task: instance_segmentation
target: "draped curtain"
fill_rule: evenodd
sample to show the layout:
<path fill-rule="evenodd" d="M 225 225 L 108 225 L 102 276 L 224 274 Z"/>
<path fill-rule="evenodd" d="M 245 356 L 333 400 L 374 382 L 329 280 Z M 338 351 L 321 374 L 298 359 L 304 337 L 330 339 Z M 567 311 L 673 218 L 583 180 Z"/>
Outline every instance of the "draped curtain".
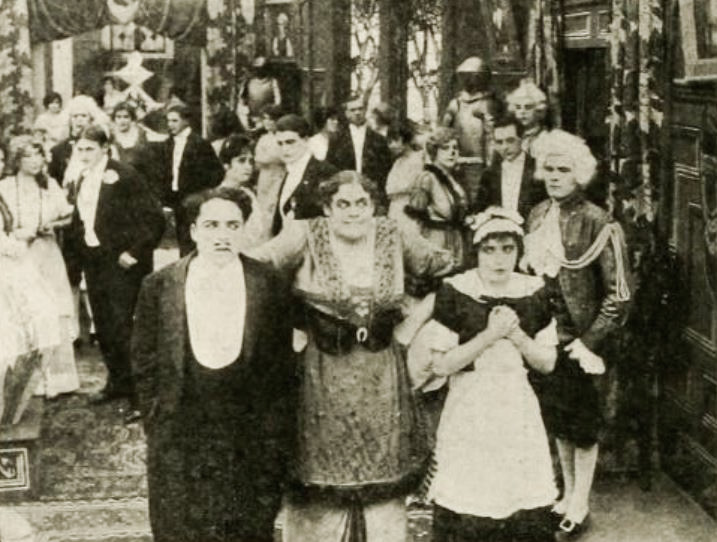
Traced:
<path fill-rule="evenodd" d="M 30 122 L 33 104 L 32 95 L 32 74 L 30 38 L 28 28 L 28 11 L 27 0 L 0 1 L 0 141 L 30 128 Z"/>
<path fill-rule="evenodd" d="M 615 197 L 620 212 L 628 221 L 654 223 L 656 208 L 656 190 L 660 184 L 663 131 L 663 114 L 664 100 L 669 82 L 666 41 L 664 30 L 664 0 L 612 0 L 612 25 L 610 49 L 611 57 L 611 87 L 609 121 L 609 153 L 611 169 L 616 173 L 618 185 Z"/>
<path fill-rule="evenodd" d="M 206 15 L 205 2 L 195 0 L 25 0 L 29 6 L 31 39 L 33 43 L 45 42 L 69 37 L 102 27 L 108 24 L 132 21 L 157 33 L 178 41 L 185 41 L 202 47 L 206 41 Z"/>
<path fill-rule="evenodd" d="M 665 343 L 672 335 L 655 320 L 666 300 L 672 265 L 658 239 L 655 218 L 660 185 L 668 163 L 664 116 L 664 99 L 668 92 L 670 62 L 664 29 L 666 5 L 675 0 L 611 0 L 611 23 L 609 84 L 610 92 L 607 121 L 609 129 L 608 155 L 611 174 L 608 206 L 625 229 L 635 276 L 632 315 L 611 356 L 617 368 L 608 384 L 609 419 L 600 459 L 601 470 L 638 470 L 647 475 L 654 463 L 656 420 L 657 370 L 665 351 Z M 548 96 L 553 124 L 560 127 L 564 76 L 561 53 L 564 47 L 560 37 L 563 26 L 564 6 L 562 0 L 533 0 L 530 20 L 527 67 L 529 73 Z"/>
<path fill-rule="evenodd" d="M 563 15 L 563 0 L 534 0 L 530 13 L 526 67 L 528 74 L 547 95 L 550 114 L 550 120 L 553 126 L 557 127 L 561 126 L 561 99 L 563 95 L 562 44 L 562 32 L 564 24 Z"/>
<path fill-rule="evenodd" d="M 667 124 L 664 120 L 665 99 L 669 91 L 671 65 L 665 29 L 666 6 L 672 0 L 611 0 L 610 81 L 608 158 L 612 173 L 609 205 L 625 229 L 635 279 L 632 313 L 617 349 L 619 395 L 621 399 L 617 422 L 612 428 L 606 448 L 612 452 L 612 463 L 629 467 L 640 466 L 643 473 L 655 466 L 658 384 L 659 368 L 671 350 L 677 328 L 662 315 L 674 308 L 675 276 L 674 262 L 658 232 L 656 221 L 660 185 L 668 165 Z"/>
<path fill-rule="evenodd" d="M 31 44 L 40 43 L 73 36 L 114 23 L 134 22 L 178 42 L 206 48 L 207 70 L 202 84 L 207 107 L 210 113 L 223 107 L 236 108 L 237 86 L 243 78 L 251 54 L 248 27 L 241 13 L 242 0 L 0 0 L 0 130 L 0 138 L 5 139 L 12 135 L 24 132 L 30 128 L 33 114 Z"/>

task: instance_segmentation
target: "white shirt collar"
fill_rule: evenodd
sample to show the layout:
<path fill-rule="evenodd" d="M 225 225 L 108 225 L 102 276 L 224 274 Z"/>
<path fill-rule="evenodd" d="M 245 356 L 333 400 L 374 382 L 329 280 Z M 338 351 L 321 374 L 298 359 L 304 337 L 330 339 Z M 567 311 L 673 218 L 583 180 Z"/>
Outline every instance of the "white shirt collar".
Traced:
<path fill-rule="evenodd" d="M 104 156 L 101 160 L 94 165 L 90 167 L 85 169 L 84 172 L 86 178 L 99 178 L 106 168 L 109 160 L 109 156 Z"/>
<path fill-rule="evenodd" d="M 284 164 L 289 176 L 292 176 L 298 174 L 302 174 L 302 175 L 312 156 L 311 150 L 307 148 L 306 152 L 299 158 L 293 162 Z"/>
<path fill-rule="evenodd" d="M 187 138 L 191 131 L 191 127 L 187 126 L 175 136 L 174 135 L 175 142 L 178 138 L 183 140 L 187 139 Z"/>
<path fill-rule="evenodd" d="M 512 160 L 503 159 L 502 164 L 503 165 L 513 166 L 517 167 L 518 165 L 522 166 L 524 164 L 526 155 L 525 151 L 520 150 L 522 151 Z"/>
<path fill-rule="evenodd" d="M 210 258 L 204 257 L 197 255 L 191 263 L 192 273 L 195 278 L 201 281 L 207 280 L 217 284 L 224 283 L 223 279 L 230 279 L 242 273 L 242 266 L 238 257 L 225 265 L 221 266 L 216 265 Z"/>
<path fill-rule="evenodd" d="M 352 134 L 365 133 L 367 128 L 367 123 L 362 124 L 361 126 L 357 126 L 353 123 L 349 123 L 349 127 Z"/>

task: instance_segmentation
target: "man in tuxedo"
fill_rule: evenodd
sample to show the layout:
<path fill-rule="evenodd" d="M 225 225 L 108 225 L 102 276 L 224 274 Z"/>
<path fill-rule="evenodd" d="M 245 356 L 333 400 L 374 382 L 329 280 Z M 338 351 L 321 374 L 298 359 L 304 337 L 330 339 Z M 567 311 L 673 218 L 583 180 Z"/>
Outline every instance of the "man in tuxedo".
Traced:
<path fill-rule="evenodd" d="M 521 125 L 513 116 L 506 116 L 495 120 L 493 142 L 499 159 L 493 161 L 492 165 L 483 173 L 475 201 L 472 206 L 474 211 L 481 211 L 492 205 L 496 205 L 517 211 L 526 220 L 532 208 L 547 197 L 544 182 L 535 179 L 535 159 L 522 149 Z"/>
<path fill-rule="evenodd" d="M 332 165 L 316 159 L 309 148 L 308 139 L 310 130 L 308 123 L 304 118 L 294 114 L 282 116 L 277 122 L 276 140 L 280 149 L 281 157 L 285 165 L 286 172 L 280 188 L 274 218 L 272 224 L 272 235 L 278 234 L 287 220 L 311 218 L 324 215 L 318 194 L 318 187 L 321 181 L 330 177 L 339 171 Z"/>
<path fill-rule="evenodd" d="M 268 266 L 239 253 L 246 221 L 251 211 L 251 200 L 245 192 L 221 187 L 203 191 L 190 198 L 188 213 L 192 222 L 191 233 L 196 242 L 196 252 L 150 275 L 143 283 L 137 306 L 135 329 L 132 338 L 132 360 L 146 435 L 150 522 L 156 542 L 227 540 L 260 542 L 273 540 L 274 521 L 279 509 L 293 451 L 297 389 L 295 360 L 291 350 L 290 296 L 289 285 Z M 212 395 L 203 395 L 196 390 L 201 389 Z"/>
<path fill-rule="evenodd" d="M 78 179 L 68 186 L 70 199 L 76 207 L 70 228 L 81 244 L 81 265 L 85 276 L 99 344 L 108 372 L 107 384 L 101 392 L 90 399 L 95 403 L 126 397 L 130 399 L 130 410 L 124 420 L 129 423 L 138 419 L 129 356 L 129 344 L 132 328 L 134 306 L 143 277 L 152 270 L 152 255 L 161 237 L 164 226 L 164 218 L 160 204 L 147 188 L 136 170 L 108 158 L 109 137 L 102 127 L 91 125 L 84 129 L 73 149 L 81 169 Z"/>
<path fill-rule="evenodd" d="M 90 96 L 79 95 L 72 98 L 69 102 L 67 108 L 70 121 L 70 133 L 69 137 L 53 146 L 50 151 L 50 161 L 48 165 L 48 174 L 57 181 L 60 185 L 64 184 L 66 179 L 70 181 L 76 179 L 78 174 L 77 167 L 77 160 L 73 158 L 73 149 L 76 142 L 84 128 L 91 124 L 99 108 Z M 60 242 L 70 284 L 76 291 L 81 281 L 81 271 L 80 252 L 78 240 L 73 238 L 69 230 L 61 230 Z"/>
<path fill-rule="evenodd" d="M 177 239 L 181 255 L 187 255 L 195 246 L 189 234 L 189 223 L 182 203 L 187 196 L 207 188 L 218 186 L 224 176 L 224 170 L 211 145 L 191 129 L 189 112 L 186 107 L 177 105 L 169 108 L 167 112 L 167 125 L 170 136 L 164 144 L 162 161 L 163 165 L 160 192 L 163 205 L 173 210 L 175 216 Z"/>
<path fill-rule="evenodd" d="M 386 179 L 392 164 L 392 159 L 386 138 L 373 130 L 368 125 L 366 118 L 366 108 L 361 97 L 356 96 L 349 99 L 345 105 L 345 114 L 349 126 L 341 129 L 335 138 L 331 140 L 326 159 L 340 170 L 354 170 L 365 175 L 377 184 L 385 201 L 385 189 Z"/>

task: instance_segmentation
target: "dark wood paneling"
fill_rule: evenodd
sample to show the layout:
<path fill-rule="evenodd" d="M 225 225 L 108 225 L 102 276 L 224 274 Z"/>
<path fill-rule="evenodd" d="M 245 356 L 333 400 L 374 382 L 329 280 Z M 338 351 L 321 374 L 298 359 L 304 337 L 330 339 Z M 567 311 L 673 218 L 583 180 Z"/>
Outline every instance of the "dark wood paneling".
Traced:
<path fill-rule="evenodd" d="M 682 272 L 681 281 L 687 288 L 686 313 L 675 316 L 675 325 L 683 326 L 683 346 L 678 360 L 664 360 L 659 430 L 662 464 L 665 470 L 697 500 L 711 515 L 717 515 L 717 309 L 707 281 L 706 250 L 704 240 L 705 214 L 701 183 L 710 160 L 705 154 L 715 155 L 717 144 L 717 87 L 713 85 L 680 85 L 673 88 L 671 146 L 674 165 L 671 188 L 672 212 L 672 244 L 677 254 Z"/>

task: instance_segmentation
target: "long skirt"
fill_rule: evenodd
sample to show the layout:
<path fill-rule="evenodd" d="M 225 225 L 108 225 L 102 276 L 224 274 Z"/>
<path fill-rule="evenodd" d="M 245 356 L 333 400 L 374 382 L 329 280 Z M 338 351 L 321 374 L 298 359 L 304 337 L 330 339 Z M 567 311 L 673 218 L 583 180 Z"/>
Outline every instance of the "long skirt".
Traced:
<path fill-rule="evenodd" d="M 300 489 L 289 499 L 283 540 L 294 542 L 322 541 L 331 542 L 403 542 L 406 538 L 405 496 L 418 485 L 428 452 L 417 404 L 410 388 L 404 354 L 396 343 L 376 353 L 357 346 L 347 354 L 334 355 L 320 351 L 311 338 L 303 358 L 299 408 L 299 450 L 296 473 Z"/>
<path fill-rule="evenodd" d="M 284 542 L 334 541 L 339 542 L 345 540 L 345 533 L 350 533 L 354 527 L 355 516 L 351 506 L 323 501 L 295 502 L 289 501 L 285 509 L 285 521 L 282 531 L 282 538 Z M 363 505 L 363 518 L 366 540 L 380 542 L 404 542 L 407 538 L 407 520 L 405 498 L 400 497 Z"/>
<path fill-rule="evenodd" d="M 60 344 L 44 353 L 42 360 L 42 369 L 43 381 L 37 393 L 50 397 L 75 391 L 80 387 L 74 352 L 73 343 L 78 336 L 79 329 L 74 300 L 61 250 L 53 236 L 38 237 L 30 244 L 28 252 L 29 260 L 33 263 L 48 287 L 54 301 L 55 307 L 60 316 Z"/>

